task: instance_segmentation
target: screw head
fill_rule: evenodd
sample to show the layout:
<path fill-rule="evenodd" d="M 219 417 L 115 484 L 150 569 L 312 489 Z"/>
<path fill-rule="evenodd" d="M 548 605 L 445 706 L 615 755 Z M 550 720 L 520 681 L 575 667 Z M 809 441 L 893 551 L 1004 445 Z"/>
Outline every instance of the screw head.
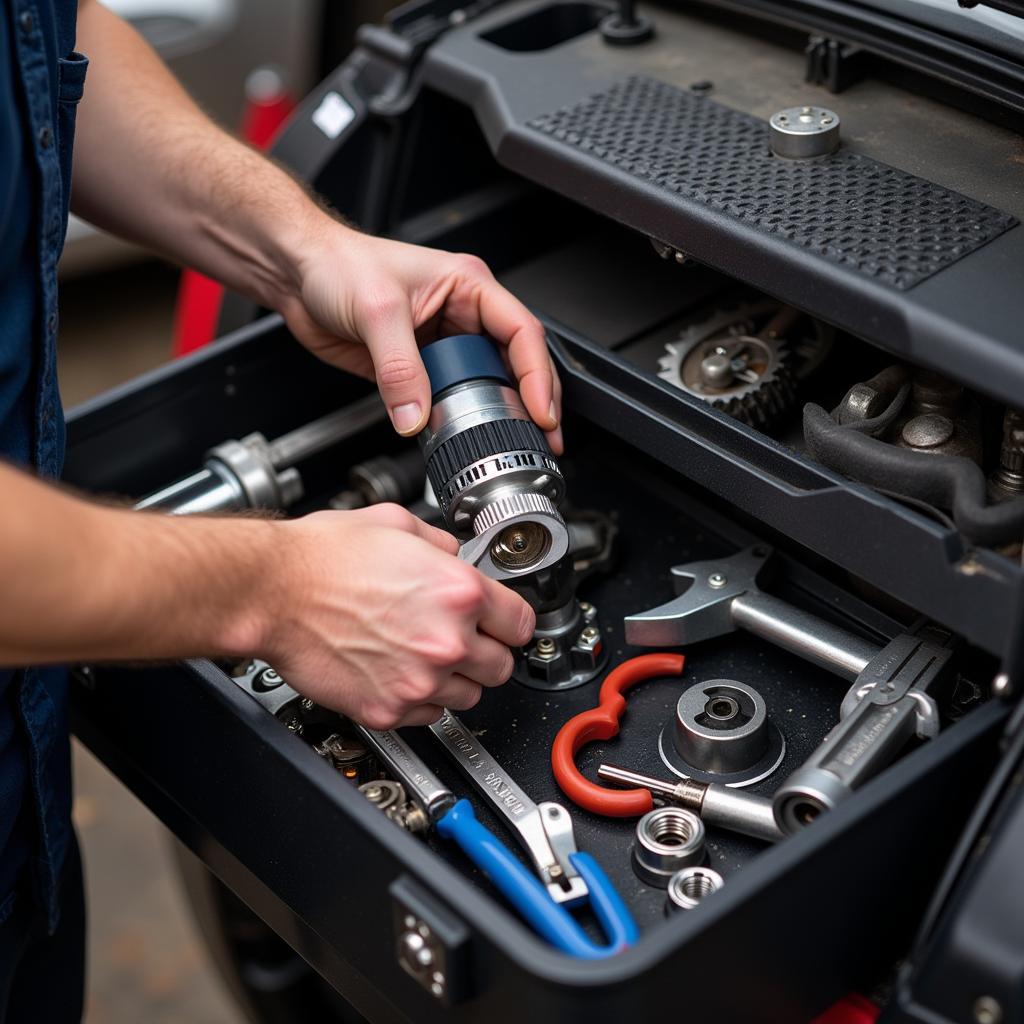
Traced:
<path fill-rule="evenodd" d="M 727 577 L 721 572 L 714 572 L 709 575 L 708 580 L 708 585 L 715 589 L 719 589 L 725 586 L 728 581 Z"/>
<path fill-rule="evenodd" d="M 535 653 L 537 657 L 545 660 L 549 660 L 555 657 L 557 653 L 555 641 L 549 637 L 542 637 L 537 640 L 535 647 Z"/>
<path fill-rule="evenodd" d="M 593 640 L 599 636 L 599 632 L 597 628 L 593 626 L 588 626 L 582 630 L 582 638 L 589 640 Z"/>

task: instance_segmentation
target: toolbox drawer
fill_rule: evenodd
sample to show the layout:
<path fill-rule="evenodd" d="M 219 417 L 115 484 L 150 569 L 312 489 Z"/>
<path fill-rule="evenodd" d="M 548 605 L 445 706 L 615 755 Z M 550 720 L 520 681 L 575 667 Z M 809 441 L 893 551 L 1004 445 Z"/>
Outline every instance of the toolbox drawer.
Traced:
<path fill-rule="evenodd" d="M 934 740 L 910 753 L 811 828 L 769 849 L 724 833 L 714 838 L 713 861 L 727 876 L 726 887 L 697 911 L 663 920 L 663 892 L 639 885 L 628 863 L 633 824 L 574 812 L 580 848 L 595 854 L 631 905 L 644 933 L 638 946 L 611 960 L 587 964 L 551 952 L 518 921 L 456 854 L 406 835 L 209 662 L 148 668 L 92 667 L 73 692 L 75 731 L 219 876 L 371 1020 L 521 1020 L 524 1012 L 543 1020 L 606 1019 L 677 1005 L 681 997 L 696 1020 L 804 1021 L 852 986 L 877 980 L 905 945 L 975 795 L 989 773 L 1004 712 L 997 702 L 978 705 Z M 314 363 L 272 317 L 203 352 L 71 414 L 67 478 L 80 487 L 135 496 L 193 466 L 197 455 L 221 439 L 261 427 L 272 434 L 298 425 L 341 396 L 365 387 Z M 625 539 L 616 576 L 591 582 L 584 595 L 600 606 L 614 663 L 624 656 L 621 615 L 668 596 L 668 564 L 723 553 L 750 541 L 750 530 L 702 502 L 652 446 L 644 453 L 569 414 L 572 453 L 563 462 L 575 502 L 597 507 L 614 503 Z M 754 638 L 736 634 L 692 649 L 685 681 L 726 675 L 748 680 L 762 691 L 791 745 L 779 777 L 804 759 L 832 723 L 843 684 Z M 555 731 L 569 715 L 594 703 L 593 685 L 549 695 L 509 684 L 464 718 L 471 727 L 486 729 L 487 746 L 535 799 L 558 799 L 546 756 Z M 461 979 L 446 1008 L 398 967 L 392 921 L 396 893 L 439 903 L 441 916 L 466 932 Z M 580 764 L 589 770 L 605 750 L 644 769 L 659 764 L 652 737 L 675 703 L 680 683 L 662 680 L 642 685 L 632 698 L 622 739 L 589 748 Z M 799 604 L 827 608 L 845 624 L 877 639 L 899 624 L 785 557 L 785 595 Z M 614 390 L 588 397 L 595 420 L 618 425 L 626 411 Z M 354 462 L 390 439 L 376 428 L 346 444 L 339 459 Z M 466 790 L 435 749 L 413 740 L 457 793 Z M 149 449 L 128 444 L 128 436 L 150 438 Z"/>

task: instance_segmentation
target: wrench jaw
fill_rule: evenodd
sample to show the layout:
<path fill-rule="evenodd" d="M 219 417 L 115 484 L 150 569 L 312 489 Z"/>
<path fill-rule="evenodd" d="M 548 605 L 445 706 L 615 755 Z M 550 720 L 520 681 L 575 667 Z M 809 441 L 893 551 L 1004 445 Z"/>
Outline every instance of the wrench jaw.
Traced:
<path fill-rule="evenodd" d="M 694 643 L 724 635 L 735 630 L 732 614 L 732 603 L 735 598 L 758 590 L 758 584 L 773 551 L 765 545 L 755 545 L 733 555 L 719 559 L 685 564 L 671 568 L 672 582 L 678 597 L 655 608 L 625 618 L 626 643 L 644 647 L 668 647 Z"/>

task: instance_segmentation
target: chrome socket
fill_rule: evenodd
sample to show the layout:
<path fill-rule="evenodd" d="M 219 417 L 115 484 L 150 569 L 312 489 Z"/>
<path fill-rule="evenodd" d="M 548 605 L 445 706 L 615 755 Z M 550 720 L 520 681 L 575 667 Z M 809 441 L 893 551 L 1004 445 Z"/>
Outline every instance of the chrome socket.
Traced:
<path fill-rule="evenodd" d="M 709 895 L 721 889 L 724 885 L 724 880 L 718 872 L 711 868 L 700 866 L 691 866 L 682 869 L 672 875 L 668 883 L 665 909 L 666 915 L 695 908 Z"/>
<path fill-rule="evenodd" d="M 647 884 L 661 888 L 667 888 L 670 878 L 682 868 L 700 865 L 705 861 L 705 827 L 699 816 L 691 811 L 677 807 L 662 807 L 646 813 L 638 822 L 632 853 L 632 865 L 637 876 Z"/>

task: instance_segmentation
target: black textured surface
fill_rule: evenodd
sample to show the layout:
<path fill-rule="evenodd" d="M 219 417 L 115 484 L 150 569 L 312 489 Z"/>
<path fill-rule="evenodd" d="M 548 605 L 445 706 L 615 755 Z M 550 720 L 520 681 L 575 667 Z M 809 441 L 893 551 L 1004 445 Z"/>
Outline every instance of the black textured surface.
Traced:
<path fill-rule="evenodd" d="M 1012 216 L 933 183 L 843 148 L 829 157 L 798 161 L 775 158 L 769 150 L 767 122 L 646 76 L 634 76 L 578 104 L 532 119 L 529 126 L 666 192 L 678 202 L 708 205 L 766 234 L 782 238 L 825 259 L 901 290 L 909 289 L 1006 231 L 1017 222 Z"/>
<path fill-rule="evenodd" d="M 453 495 L 446 486 L 458 473 L 482 459 L 504 452 L 535 452 L 550 459 L 550 451 L 543 433 L 532 421 L 512 419 L 484 422 L 455 435 L 438 447 L 431 455 L 427 465 L 428 479 L 444 509 Z M 540 465 L 540 457 L 533 464 Z M 521 454 L 520 459 L 529 457 Z"/>

